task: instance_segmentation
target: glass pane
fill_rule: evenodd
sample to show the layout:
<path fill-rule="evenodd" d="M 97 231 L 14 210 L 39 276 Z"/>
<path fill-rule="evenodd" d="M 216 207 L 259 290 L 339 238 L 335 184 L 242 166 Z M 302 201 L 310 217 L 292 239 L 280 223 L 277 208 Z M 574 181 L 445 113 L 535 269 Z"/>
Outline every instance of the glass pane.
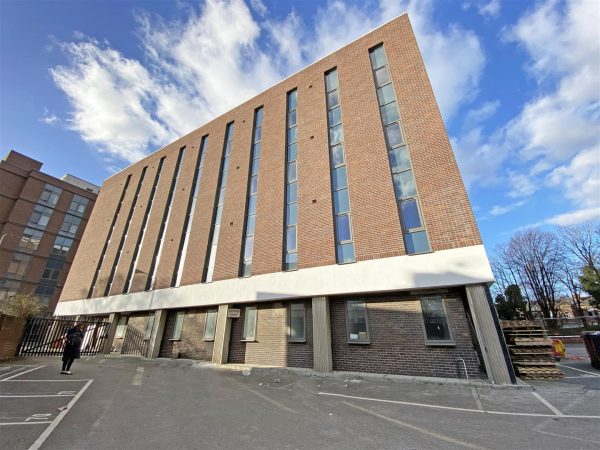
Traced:
<path fill-rule="evenodd" d="M 290 111 L 288 115 L 288 127 L 291 127 L 296 125 L 297 121 L 297 111 L 295 110 L 291 111 Z"/>
<path fill-rule="evenodd" d="M 221 222 L 223 209 L 222 207 L 218 207 L 217 209 L 215 221 L 215 225 L 219 225 Z"/>
<path fill-rule="evenodd" d="M 251 276 L 252 268 L 252 261 L 244 261 L 242 265 L 242 276 L 245 277 Z"/>
<path fill-rule="evenodd" d="M 347 212 L 350 210 L 348 190 L 347 188 L 337 191 L 335 191 L 333 196 L 334 200 L 334 208 L 336 214 Z"/>
<path fill-rule="evenodd" d="M 330 92 L 327 95 L 327 108 L 330 109 L 339 105 L 339 97 L 337 89 L 336 91 Z"/>
<path fill-rule="evenodd" d="M 261 141 L 262 137 L 262 126 L 261 128 L 260 126 L 255 128 L 254 137 L 254 142 L 258 142 Z"/>
<path fill-rule="evenodd" d="M 296 181 L 297 174 L 296 173 L 296 162 L 290 162 L 292 163 L 288 163 L 288 177 L 287 181 L 289 182 Z"/>
<path fill-rule="evenodd" d="M 338 81 L 337 70 L 333 70 L 326 75 L 326 89 L 328 92 L 338 88 Z"/>
<path fill-rule="evenodd" d="M 412 170 L 407 171 L 395 174 L 393 176 L 394 187 L 397 199 L 400 199 L 409 197 L 416 196 L 416 188 Z"/>
<path fill-rule="evenodd" d="M 254 144 L 253 152 L 252 156 L 253 158 L 257 158 L 260 157 L 261 151 L 261 143 L 259 142 Z"/>
<path fill-rule="evenodd" d="M 263 113 L 263 109 L 262 107 L 257 110 L 256 109 L 256 114 L 255 121 L 258 127 L 259 126 L 262 124 Z"/>
<path fill-rule="evenodd" d="M 406 170 L 411 169 L 409 153 L 407 147 L 399 147 L 389 151 L 388 156 L 391 168 L 393 173 L 395 173 Z"/>
<path fill-rule="evenodd" d="M 329 133 L 330 141 L 330 145 L 334 145 L 343 141 L 343 129 L 341 124 L 339 124 L 329 129 Z"/>
<path fill-rule="evenodd" d="M 255 222 L 256 217 L 255 215 L 251 215 L 247 217 L 246 235 L 253 235 L 255 230 Z"/>
<path fill-rule="evenodd" d="M 296 270 L 297 268 L 297 253 L 287 253 L 285 257 L 285 270 Z"/>
<path fill-rule="evenodd" d="M 252 259 L 253 251 L 253 236 L 248 236 L 245 241 L 244 254 L 244 260 L 250 260 Z"/>
<path fill-rule="evenodd" d="M 250 193 L 251 195 L 257 193 L 258 181 L 258 177 L 256 176 L 252 176 L 254 177 L 251 177 L 250 189 Z"/>
<path fill-rule="evenodd" d="M 332 174 L 334 190 L 336 190 L 347 187 L 347 177 L 346 166 L 342 166 L 333 170 Z"/>
<path fill-rule="evenodd" d="M 348 301 L 347 306 L 348 339 L 351 341 L 362 342 L 368 342 L 367 320 L 366 305 L 364 301 Z"/>
<path fill-rule="evenodd" d="M 335 146 L 331 147 L 332 158 L 334 167 L 336 167 L 345 164 L 345 159 L 343 143 Z"/>
<path fill-rule="evenodd" d="M 294 143 L 288 146 L 288 161 L 292 161 L 297 159 L 297 143 Z"/>
<path fill-rule="evenodd" d="M 341 106 L 340 108 L 339 106 L 335 108 L 329 111 L 328 110 L 328 114 L 329 126 L 331 127 L 340 123 L 341 123 Z"/>
<path fill-rule="evenodd" d="M 439 341 L 447 341 L 452 339 L 446 315 L 443 304 L 443 300 L 439 298 L 433 298 L 429 299 L 421 299 L 421 306 L 426 333 L 428 340 Z"/>
<path fill-rule="evenodd" d="M 377 93 L 379 101 L 379 104 L 382 105 L 395 101 L 395 96 L 392 84 L 389 84 L 385 86 L 377 89 Z"/>
<path fill-rule="evenodd" d="M 370 52 L 371 62 L 373 69 L 376 69 L 387 64 L 386 56 L 384 50 L 383 46 L 380 46 Z"/>
<path fill-rule="evenodd" d="M 297 224 L 297 203 L 295 203 L 287 205 L 286 210 L 286 225 L 292 225 Z"/>
<path fill-rule="evenodd" d="M 388 149 L 390 149 L 400 145 L 404 143 L 402 134 L 399 123 L 396 122 L 384 128 L 388 145 Z"/>
<path fill-rule="evenodd" d="M 255 332 L 256 320 L 257 312 L 256 307 L 247 307 L 245 311 L 244 325 L 244 329 L 243 338 L 249 340 L 253 340 L 255 337 Z"/>
<path fill-rule="evenodd" d="M 399 114 L 396 101 L 395 101 L 381 107 L 381 113 L 383 124 L 385 125 L 399 120 Z"/>
<path fill-rule="evenodd" d="M 216 327 L 217 311 L 208 311 L 206 315 L 206 323 L 205 328 L 204 339 L 210 340 L 214 339 Z"/>
<path fill-rule="evenodd" d="M 287 229 L 286 238 L 286 251 L 290 252 L 291 251 L 295 251 L 297 247 L 296 236 L 296 227 L 294 224 L 293 226 L 289 226 Z"/>
<path fill-rule="evenodd" d="M 217 205 L 223 205 L 224 201 L 225 193 L 225 188 L 221 188 L 223 189 L 220 189 L 218 201 Z"/>
<path fill-rule="evenodd" d="M 346 244 L 342 244 L 337 246 L 338 252 L 338 263 L 349 263 L 355 261 L 355 257 L 354 244 L 352 243 L 348 243 Z"/>
<path fill-rule="evenodd" d="M 295 90 L 288 94 L 288 110 L 292 110 L 296 108 L 297 104 L 297 91 Z"/>
<path fill-rule="evenodd" d="M 286 199 L 288 204 L 291 203 L 297 202 L 297 184 L 298 183 L 294 182 L 287 185 L 287 194 Z"/>
<path fill-rule="evenodd" d="M 338 215 L 336 220 L 337 224 L 337 233 L 338 243 L 346 242 L 351 240 L 350 220 L 350 216 L 348 214 Z"/>
<path fill-rule="evenodd" d="M 182 328 L 184 316 L 184 312 L 177 312 L 175 325 L 174 328 L 173 335 L 173 339 L 180 339 L 181 337 Z"/>
<path fill-rule="evenodd" d="M 225 156 L 226 156 L 230 155 L 231 149 L 231 141 L 227 141 L 225 147 Z"/>
<path fill-rule="evenodd" d="M 259 168 L 260 164 L 260 159 L 254 159 L 252 162 L 251 175 L 257 175 L 258 173 Z"/>
<path fill-rule="evenodd" d="M 380 87 L 390 82 L 390 79 L 387 67 L 381 67 L 381 68 L 375 71 L 375 77 L 377 86 Z"/>
<path fill-rule="evenodd" d="M 419 231 L 417 232 L 409 233 L 405 235 L 405 240 L 406 250 L 408 254 L 423 253 L 431 251 L 429 244 L 427 235 L 426 231 Z"/>
<path fill-rule="evenodd" d="M 293 128 L 289 128 L 287 132 L 287 142 L 288 144 L 295 143 L 297 140 L 297 127 L 291 127 Z"/>
<path fill-rule="evenodd" d="M 257 197 L 255 196 L 251 196 L 250 198 L 249 196 L 248 209 L 248 215 L 251 215 L 256 213 L 256 209 Z"/>
<path fill-rule="evenodd" d="M 229 157 L 225 157 L 223 161 L 223 167 L 222 171 L 224 172 L 228 171 L 229 162 L 230 158 Z"/>
<path fill-rule="evenodd" d="M 305 313 L 303 304 L 291 304 L 290 307 L 290 339 L 295 340 L 305 340 L 304 331 Z"/>
<path fill-rule="evenodd" d="M 418 205 L 416 199 L 412 199 L 405 201 L 401 202 L 401 212 L 405 230 L 417 229 L 422 227 L 421 219 L 420 218 Z"/>

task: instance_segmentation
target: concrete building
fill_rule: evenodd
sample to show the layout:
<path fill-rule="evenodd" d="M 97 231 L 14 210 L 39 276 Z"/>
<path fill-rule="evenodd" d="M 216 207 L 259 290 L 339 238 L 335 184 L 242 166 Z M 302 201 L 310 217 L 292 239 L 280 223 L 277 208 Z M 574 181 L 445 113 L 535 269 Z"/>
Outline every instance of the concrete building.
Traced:
<path fill-rule="evenodd" d="M 59 298 L 62 288 L 99 191 L 99 187 L 71 175 L 66 175 L 59 179 L 41 172 L 42 163 L 11 150 L 0 162 L 0 301 L 17 293 L 32 293 L 38 295 L 53 310 Z"/>
<path fill-rule="evenodd" d="M 342 370 L 445 377 L 480 377 L 482 366 L 494 383 L 510 383 L 512 371 L 487 288 L 493 277 L 461 177 L 407 15 L 403 15 L 318 61 L 262 93 L 106 180 L 57 308 L 59 314 L 111 315 L 117 348 L 127 323 L 147 336 L 150 356 L 184 357 L 226 362 L 314 368 L 319 371 Z"/>

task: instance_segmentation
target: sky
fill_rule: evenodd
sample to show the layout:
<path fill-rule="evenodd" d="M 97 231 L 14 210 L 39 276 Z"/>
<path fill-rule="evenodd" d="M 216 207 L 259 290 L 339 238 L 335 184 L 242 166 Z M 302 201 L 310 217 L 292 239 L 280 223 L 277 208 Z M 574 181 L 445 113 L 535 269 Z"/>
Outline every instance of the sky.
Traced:
<path fill-rule="evenodd" d="M 67 172 L 99 185 L 110 175 L 229 110 L 300 69 L 404 12 L 408 12 L 488 253 L 497 244 L 508 240 L 513 232 L 532 225 L 549 228 L 600 219 L 600 1 L 406 0 L 218 0 L 190 1 L 178 0 L 26 1 L 0 0 L 0 155 L 14 149 L 44 162 L 43 170 L 57 177 Z"/>

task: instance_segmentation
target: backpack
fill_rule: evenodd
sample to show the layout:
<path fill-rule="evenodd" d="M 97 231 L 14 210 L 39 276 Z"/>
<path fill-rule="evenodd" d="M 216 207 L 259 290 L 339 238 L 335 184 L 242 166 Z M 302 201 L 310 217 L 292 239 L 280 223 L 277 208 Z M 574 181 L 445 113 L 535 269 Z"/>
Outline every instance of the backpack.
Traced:
<path fill-rule="evenodd" d="M 82 337 L 81 333 L 76 332 L 78 333 L 73 333 L 68 336 L 67 341 L 67 342 L 70 346 L 77 347 L 81 346 L 82 342 Z"/>

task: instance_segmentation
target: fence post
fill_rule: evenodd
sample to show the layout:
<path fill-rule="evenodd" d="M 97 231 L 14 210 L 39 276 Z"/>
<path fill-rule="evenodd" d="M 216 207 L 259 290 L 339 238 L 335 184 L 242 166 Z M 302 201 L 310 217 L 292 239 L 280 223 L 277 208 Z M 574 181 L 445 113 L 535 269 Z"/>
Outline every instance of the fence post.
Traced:
<path fill-rule="evenodd" d="M 108 320 L 110 324 L 108 330 L 106 341 L 104 343 L 104 347 L 102 351 L 103 354 L 110 354 L 111 352 L 112 346 L 116 333 L 119 320 L 119 313 L 111 313 Z"/>

